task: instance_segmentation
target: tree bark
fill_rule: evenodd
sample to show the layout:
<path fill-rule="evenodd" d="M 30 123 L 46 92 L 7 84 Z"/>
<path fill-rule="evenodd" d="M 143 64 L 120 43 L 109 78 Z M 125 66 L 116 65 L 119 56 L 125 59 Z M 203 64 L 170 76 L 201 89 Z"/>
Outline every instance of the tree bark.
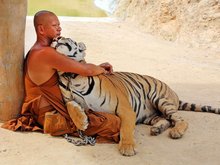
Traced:
<path fill-rule="evenodd" d="M 0 92 L 0 121 L 5 121 L 16 117 L 20 112 L 24 94 L 23 83 L 23 70 L 24 48 L 24 42 L 25 28 L 27 9 L 27 0 L 0 0 L 0 37 Z"/>

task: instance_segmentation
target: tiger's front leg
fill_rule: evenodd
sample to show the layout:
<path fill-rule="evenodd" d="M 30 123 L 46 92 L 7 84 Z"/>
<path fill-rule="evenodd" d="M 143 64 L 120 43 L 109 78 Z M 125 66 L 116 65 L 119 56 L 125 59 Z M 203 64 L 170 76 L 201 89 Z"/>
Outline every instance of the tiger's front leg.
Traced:
<path fill-rule="evenodd" d="M 66 103 L 67 109 L 70 116 L 72 120 L 78 129 L 84 131 L 86 130 L 89 124 L 88 122 L 88 118 L 86 114 L 85 113 L 84 109 L 77 103 L 73 101 L 70 101 Z"/>
<path fill-rule="evenodd" d="M 121 121 L 120 135 L 119 150 L 122 155 L 127 156 L 132 156 L 136 154 L 134 147 L 135 147 L 134 136 L 134 132 L 136 119 L 136 115 L 134 111 L 129 107 L 131 106 L 127 107 L 125 103 L 123 106 L 124 107 L 119 108 L 119 112 L 116 114 L 120 117 Z"/>

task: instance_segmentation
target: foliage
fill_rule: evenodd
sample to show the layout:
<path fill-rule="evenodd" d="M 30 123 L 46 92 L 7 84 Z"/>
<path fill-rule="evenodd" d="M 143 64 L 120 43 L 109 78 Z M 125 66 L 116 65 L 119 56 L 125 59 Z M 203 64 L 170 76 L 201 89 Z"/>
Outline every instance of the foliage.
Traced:
<path fill-rule="evenodd" d="M 62 16 L 71 16 L 90 17 L 102 17 L 106 16 L 105 12 L 98 8 L 94 5 L 93 0 L 49 0 L 28 0 L 28 15 L 34 15 L 37 11 L 42 10 L 48 10 L 53 12 L 57 15 Z"/>

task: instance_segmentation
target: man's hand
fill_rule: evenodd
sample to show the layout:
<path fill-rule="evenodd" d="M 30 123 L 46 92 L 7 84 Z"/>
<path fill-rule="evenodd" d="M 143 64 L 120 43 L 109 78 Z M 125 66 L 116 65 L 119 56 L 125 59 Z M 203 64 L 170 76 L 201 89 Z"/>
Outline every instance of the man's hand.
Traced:
<path fill-rule="evenodd" d="M 100 64 L 99 66 L 103 68 L 107 71 L 106 74 L 113 74 L 113 69 L 112 65 L 107 62 Z"/>

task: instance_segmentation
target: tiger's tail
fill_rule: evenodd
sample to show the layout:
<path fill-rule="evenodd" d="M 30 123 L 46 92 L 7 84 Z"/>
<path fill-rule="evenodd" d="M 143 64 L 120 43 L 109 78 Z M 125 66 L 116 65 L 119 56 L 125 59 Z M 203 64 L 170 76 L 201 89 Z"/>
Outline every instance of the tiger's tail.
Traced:
<path fill-rule="evenodd" d="M 213 108 L 212 106 L 208 106 L 204 105 L 205 106 L 201 105 L 198 105 L 194 104 L 181 101 L 179 101 L 179 108 L 178 108 L 179 110 L 188 111 L 203 112 L 207 112 L 211 113 L 220 114 L 220 108 Z"/>

